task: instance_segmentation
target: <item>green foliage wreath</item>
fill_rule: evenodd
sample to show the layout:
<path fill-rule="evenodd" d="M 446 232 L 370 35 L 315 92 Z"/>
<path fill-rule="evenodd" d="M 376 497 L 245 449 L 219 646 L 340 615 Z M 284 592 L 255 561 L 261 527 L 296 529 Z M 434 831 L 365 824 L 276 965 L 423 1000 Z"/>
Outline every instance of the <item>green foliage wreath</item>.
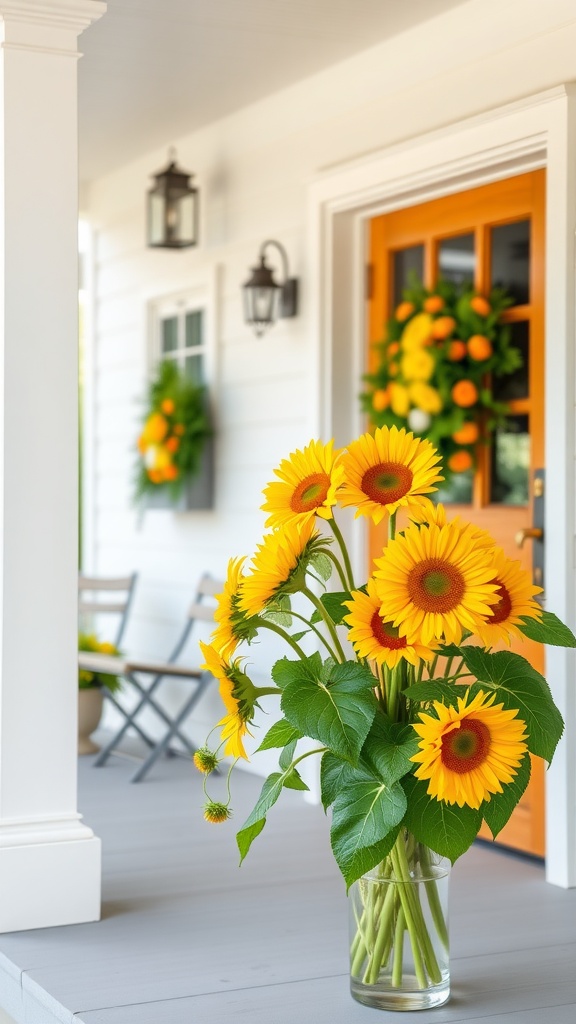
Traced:
<path fill-rule="evenodd" d="M 493 430 L 503 423 L 509 410 L 506 404 L 495 399 L 492 386 L 495 379 L 514 373 L 522 364 L 522 354 L 511 343 L 509 326 L 502 322 L 502 314 L 513 302 L 502 289 L 494 289 L 487 298 L 467 287 L 462 289 L 441 280 L 433 291 L 416 282 L 404 292 L 404 298 L 386 325 L 384 341 L 375 346 L 378 358 L 375 369 L 364 377 L 367 387 L 361 396 L 362 407 L 374 425 L 403 427 L 429 439 L 442 455 L 446 477 L 475 467 L 478 443 L 487 443 Z"/>

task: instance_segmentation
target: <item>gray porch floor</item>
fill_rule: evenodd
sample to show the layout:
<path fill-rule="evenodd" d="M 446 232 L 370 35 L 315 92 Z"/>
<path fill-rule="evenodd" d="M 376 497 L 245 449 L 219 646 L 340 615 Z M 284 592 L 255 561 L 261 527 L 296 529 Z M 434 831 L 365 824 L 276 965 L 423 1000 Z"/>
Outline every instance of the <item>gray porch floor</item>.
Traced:
<path fill-rule="evenodd" d="M 85 757 L 80 764 L 80 805 L 86 820 L 104 840 L 103 920 L 99 923 L 0 936 L 0 1004 L 21 1024 L 71 1024 L 221 1024 L 244 1021 L 256 1024 L 353 1024 L 417 1020 L 419 1024 L 489 1020 L 493 1024 L 572 1024 L 576 1019 L 576 889 L 568 892 L 546 885 L 541 865 L 478 844 L 454 867 L 451 897 L 452 1001 L 443 1008 L 416 1014 L 381 1013 L 353 1002 L 348 992 L 346 898 L 330 853 L 327 822 L 321 809 L 305 804 L 297 793 L 288 792 L 274 810 L 243 867 L 239 870 L 234 833 L 254 802 L 262 782 L 239 771 L 233 781 L 235 820 L 227 825 L 209 825 L 201 819 L 201 779 L 189 763 L 180 759 L 164 760 L 143 784 L 129 785 L 133 764 L 117 757 L 99 771 Z"/>

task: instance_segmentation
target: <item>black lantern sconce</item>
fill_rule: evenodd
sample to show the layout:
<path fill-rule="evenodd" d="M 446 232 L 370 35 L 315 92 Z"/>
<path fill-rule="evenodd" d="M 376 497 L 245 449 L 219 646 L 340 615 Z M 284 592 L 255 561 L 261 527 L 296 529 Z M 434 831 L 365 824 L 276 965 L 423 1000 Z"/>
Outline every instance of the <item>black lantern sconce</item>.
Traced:
<path fill-rule="evenodd" d="M 169 163 L 165 169 L 153 175 L 154 183 L 147 195 L 147 243 L 149 247 L 177 249 L 194 246 L 198 241 L 198 190 L 190 185 L 191 175 L 177 166 L 175 159 L 176 155 L 174 150 L 169 151 Z"/>
<path fill-rule="evenodd" d="M 280 243 L 270 240 L 262 244 L 259 254 L 260 264 L 252 269 L 251 277 L 243 286 L 245 321 L 254 327 L 257 336 L 262 336 L 278 317 L 283 318 L 293 317 L 297 315 L 298 279 L 289 277 L 288 261 L 286 251 Z M 277 248 L 281 256 L 284 280 L 280 284 L 275 281 L 272 270 L 266 263 L 265 251 L 270 245 Z"/>

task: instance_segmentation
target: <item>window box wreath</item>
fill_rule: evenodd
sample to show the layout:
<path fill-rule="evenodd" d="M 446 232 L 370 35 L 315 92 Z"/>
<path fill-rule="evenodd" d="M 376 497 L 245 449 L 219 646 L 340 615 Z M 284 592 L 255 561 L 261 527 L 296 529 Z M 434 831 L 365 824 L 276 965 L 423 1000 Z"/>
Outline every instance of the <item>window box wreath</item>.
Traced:
<path fill-rule="evenodd" d="M 502 289 L 494 289 L 487 298 L 469 288 L 463 289 L 441 280 L 433 292 L 416 283 L 403 293 L 404 297 L 387 324 L 384 341 L 377 345 L 378 364 L 364 379 L 368 386 L 361 396 L 362 406 L 375 426 L 403 427 L 430 440 L 442 456 L 446 478 L 473 469 L 476 464 L 478 444 L 489 443 L 491 433 L 504 422 L 509 410 L 507 404 L 496 400 L 493 393 L 493 380 L 513 373 L 522 366 L 522 354 L 511 344 L 509 326 L 502 322 L 502 314 L 513 302 Z"/>
<path fill-rule="evenodd" d="M 213 496 L 213 459 L 212 430 L 208 413 L 206 389 L 190 380 L 173 361 L 165 361 L 160 364 L 156 377 L 150 384 L 146 411 L 141 432 L 137 442 L 138 453 L 136 489 L 136 501 L 144 500 L 149 507 L 172 507 L 177 510 L 211 508 Z"/>

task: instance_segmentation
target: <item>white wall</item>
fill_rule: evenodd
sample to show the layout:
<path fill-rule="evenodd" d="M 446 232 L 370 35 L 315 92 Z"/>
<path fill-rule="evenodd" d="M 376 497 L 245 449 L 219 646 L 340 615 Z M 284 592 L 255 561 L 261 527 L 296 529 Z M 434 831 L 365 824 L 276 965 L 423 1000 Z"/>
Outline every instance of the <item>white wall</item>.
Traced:
<path fill-rule="evenodd" d="M 576 9 L 572 0 L 475 0 L 183 139 L 165 139 L 177 147 L 179 163 L 194 171 L 201 196 L 201 246 L 177 253 L 147 250 L 144 244 L 144 197 L 150 174 L 164 164 L 167 151 L 155 151 L 95 183 L 87 190 L 87 212 L 95 231 L 94 513 L 91 568 L 103 574 L 139 570 L 140 580 L 126 646 L 143 654 L 164 655 L 180 626 L 197 577 L 205 569 L 222 576 L 231 555 L 251 552 L 263 529 L 260 492 L 280 458 L 315 435 L 320 414 L 315 372 L 318 340 L 310 327 L 308 188 L 321 169 L 385 147 L 407 144 L 421 134 L 576 77 Z M 212 394 L 217 415 L 217 469 L 216 508 L 211 512 L 177 515 L 162 511 L 148 512 L 141 521 L 130 500 L 134 445 L 146 372 L 145 304 L 149 297 L 183 289 L 218 272 L 217 372 Z M 263 240 L 275 237 L 287 247 L 292 271 L 301 278 L 301 314 L 296 320 L 280 322 L 264 339 L 256 339 L 242 321 L 240 288 Z M 268 643 L 250 652 L 256 676 L 263 678 L 278 648 Z M 198 741 L 213 722 L 218 705 L 209 700 L 191 730 Z"/>

